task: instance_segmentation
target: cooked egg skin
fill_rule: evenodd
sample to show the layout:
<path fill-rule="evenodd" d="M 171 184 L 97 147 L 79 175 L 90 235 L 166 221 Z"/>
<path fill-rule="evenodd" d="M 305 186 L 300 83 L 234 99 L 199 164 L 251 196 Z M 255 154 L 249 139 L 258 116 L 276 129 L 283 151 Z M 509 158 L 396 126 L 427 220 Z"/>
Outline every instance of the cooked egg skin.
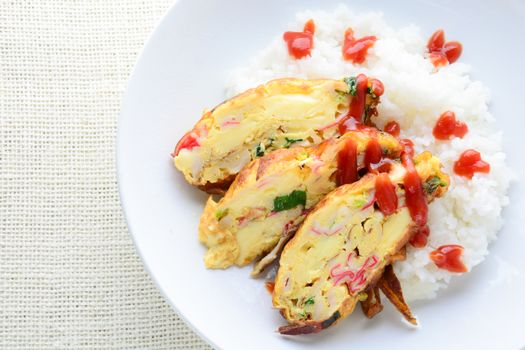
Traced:
<path fill-rule="evenodd" d="M 394 157 L 399 155 L 401 148 L 399 141 L 387 133 L 364 131 L 350 131 L 338 139 L 332 139 L 314 147 L 301 147 L 277 150 L 248 164 L 239 174 L 223 198 L 217 203 L 210 198 L 207 203 L 199 225 L 199 239 L 209 248 L 205 256 L 205 265 L 209 268 L 226 268 L 232 265 L 242 266 L 251 263 L 257 258 L 269 252 L 277 245 L 290 238 L 311 208 L 336 187 L 334 174 L 337 170 L 337 155 L 348 138 L 355 141 L 361 165 L 368 142 L 373 138 L 378 140 L 386 154 Z M 258 273 L 265 266 L 256 266 L 254 274 Z M 284 209 L 280 207 L 283 202 L 288 206 Z"/>
<path fill-rule="evenodd" d="M 399 199 L 399 208 L 393 215 L 385 216 L 372 205 L 374 196 L 375 174 L 369 174 L 353 184 L 345 185 L 336 189 L 319 202 L 306 218 L 294 237 L 288 243 L 282 253 L 273 293 L 273 304 L 290 323 L 305 331 L 312 329 L 320 331 L 318 326 L 338 312 L 338 320 L 343 319 L 352 313 L 359 298 L 359 294 L 380 277 L 384 267 L 390 263 L 390 257 L 394 256 L 409 240 L 415 223 L 404 203 L 404 191 L 401 186 L 405 172 L 404 167 L 397 163 L 389 174 L 391 181 L 395 184 Z M 415 158 L 416 166 L 419 175 L 425 183 L 438 177 L 443 186 L 427 194 L 428 201 L 447 192 L 449 177 L 441 171 L 440 161 L 428 152 L 424 152 Z M 283 332 L 299 332 L 290 326 L 285 326 Z"/>
<path fill-rule="evenodd" d="M 352 97 L 347 84 L 343 81 L 327 79 L 309 80 L 286 78 L 271 81 L 256 88 L 247 91 L 226 101 L 211 110 L 205 111 L 198 123 L 180 140 L 173 154 L 175 167 L 181 171 L 188 182 L 210 193 L 223 193 L 239 171 L 249 162 L 276 149 L 314 145 L 338 135 L 337 120 L 346 114 Z M 365 100 L 368 110 L 374 110 L 380 98 L 370 93 Z"/>

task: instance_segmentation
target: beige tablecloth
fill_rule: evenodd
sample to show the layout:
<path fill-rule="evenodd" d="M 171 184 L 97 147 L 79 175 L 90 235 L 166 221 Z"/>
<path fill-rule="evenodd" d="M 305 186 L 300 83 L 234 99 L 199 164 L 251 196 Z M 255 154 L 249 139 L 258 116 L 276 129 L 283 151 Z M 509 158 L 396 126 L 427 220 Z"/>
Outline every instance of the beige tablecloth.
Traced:
<path fill-rule="evenodd" d="M 0 349 L 209 349 L 174 313 L 160 295 L 144 270 L 128 234 L 119 203 L 115 165 L 115 139 L 121 96 L 138 53 L 154 26 L 173 0 L 0 0 Z"/>

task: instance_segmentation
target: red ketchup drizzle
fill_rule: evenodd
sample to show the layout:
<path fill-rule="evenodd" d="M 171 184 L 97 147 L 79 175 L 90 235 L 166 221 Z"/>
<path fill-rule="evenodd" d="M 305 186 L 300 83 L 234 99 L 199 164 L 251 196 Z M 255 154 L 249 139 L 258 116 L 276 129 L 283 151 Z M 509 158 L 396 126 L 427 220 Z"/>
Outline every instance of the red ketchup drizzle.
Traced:
<path fill-rule="evenodd" d="M 384 131 L 390 134 L 395 137 L 398 137 L 400 133 L 400 128 L 399 124 L 395 121 L 391 121 L 387 123 L 384 128 Z"/>
<path fill-rule="evenodd" d="M 468 127 L 464 122 L 456 120 L 455 112 L 450 111 L 446 111 L 440 116 L 435 125 L 433 129 L 433 134 L 436 139 L 441 140 L 448 140 L 455 136 L 456 137 L 463 138 L 468 131 Z"/>
<path fill-rule="evenodd" d="M 382 158 L 383 154 L 382 148 L 377 139 L 374 138 L 369 141 L 365 150 L 364 160 L 364 164 L 365 168 L 367 168 L 369 172 L 376 173 L 380 173 L 389 172 L 391 168 L 391 160 Z"/>
<path fill-rule="evenodd" d="M 428 42 L 427 47 L 429 54 L 429 58 L 432 63 L 436 68 L 442 66 L 453 63 L 458 60 L 462 52 L 462 46 L 460 42 L 454 41 L 449 42 L 445 42 L 445 36 L 444 31 L 440 29 L 433 33 Z"/>
<path fill-rule="evenodd" d="M 351 131 L 355 131 L 357 130 L 367 132 L 371 135 L 375 135 L 377 133 L 377 129 L 374 127 L 369 126 L 365 125 L 358 121 L 353 117 L 349 117 L 345 116 L 345 119 L 339 122 L 338 124 L 341 131 L 341 127 L 345 127 L 344 132 Z"/>
<path fill-rule="evenodd" d="M 459 245 L 444 245 L 439 247 L 433 251 L 429 255 L 430 259 L 435 263 L 437 267 L 453 272 L 460 273 L 469 271 L 462 261 L 461 258 L 464 248 Z"/>
<path fill-rule="evenodd" d="M 369 80 L 369 89 L 372 94 L 378 97 L 384 94 L 384 87 L 383 83 L 380 80 L 373 78 Z"/>
<path fill-rule="evenodd" d="M 313 36 L 315 32 L 315 22 L 311 19 L 306 22 L 306 23 L 302 32 L 296 32 L 288 31 L 283 34 L 283 40 L 287 43 L 288 49 L 289 54 L 295 58 L 300 59 L 304 57 L 309 56 L 313 47 Z"/>
<path fill-rule="evenodd" d="M 359 64 L 364 62 L 368 51 L 374 44 L 377 39 L 375 36 L 366 36 L 359 39 L 355 39 L 353 30 L 349 27 L 345 32 L 343 45 L 342 50 L 344 60 L 345 59 Z"/>
<path fill-rule="evenodd" d="M 375 197 L 379 208 L 384 215 L 390 215 L 396 212 L 398 205 L 398 198 L 396 192 L 395 187 L 392 183 L 389 176 L 385 173 L 381 173 L 376 177 L 375 184 Z"/>
<path fill-rule="evenodd" d="M 427 224 L 428 208 L 426 198 L 424 193 L 421 179 L 417 172 L 413 162 L 413 154 L 414 156 L 413 143 L 409 140 L 400 140 L 404 147 L 401 158 L 406 171 L 403 181 L 405 192 L 405 197 L 406 205 L 410 213 L 411 217 L 415 222 L 417 226 L 416 230 L 410 242 L 414 247 L 421 247 L 426 245 L 426 237 L 428 237 L 429 231 Z"/>
<path fill-rule="evenodd" d="M 461 154 L 459 159 L 454 163 L 454 172 L 458 175 L 466 177 L 471 180 L 474 174 L 475 173 L 490 173 L 490 164 L 486 162 L 481 159 L 480 153 L 472 149 L 468 149 Z"/>
<path fill-rule="evenodd" d="M 191 131 L 187 133 L 186 133 L 177 144 L 174 151 L 171 155 L 174 157 L 178 155 L 182 149 L 186 149 L 191 150 L 196 147 L 199 147 L 200 145 L 197 139 L 192 131 Z"/>
<path fill-rule="evenodd" d="M 425 246 L 426 246 L 430 232 L 428 225 L 423 225 L 425 226 L 419 226 L 415 227 L 412 234 L 412 238 L 410 240 L 410 244 L 416 248 L 421 248 Z"/>
<path fill-rule="evenodd" d="M 344 134 L 348 130 L 350 129 L 350 125 L 347 125 L 347 121 L 352 118 L 359 123 L 361 123 L 363 115 L 365 111 L 366 97 L 369 82 L 367 76 L 363 74 L 359 74 L 356 78 L 356 96 L 350 96 L 351 100 L 348 113 L 341 121 L 339 125 L 339 130 L 340 134 Z"/>
<path fill-rule="evenodd" d="M 417 225 L 422 226 L 426 225 L 427 221 L 427 214 L 428 210 L 425 196 L 423 191 L 422 182 L 415 168 L 411 157 L 406 155 L 402 155 L 402 160 L 407 172 L 404 177 L 403 182 L 405 189 L 406 203 L 412 218 L 416 223 Z"/>
<path fill-rule="evenodd" d="M 338 152 L 337 159 L 337 167 L 336 182 L 338 186 L 355 182 L 358 178 L 357 161 L 357 145 L 355 141 L 351 139 L 347 139 L 341 150 Z"/>
<path fill-rule="evenodd" d="M 403 153 L 410 155 L 410 157 L 413 157 L 414 153 L 414 151 L 413 146 L 414 148 L 413 142 L 409 139 L 401 139 L 400 142 L 403 147 Z"/>
<path fill-rule="evenodd" d="M 365 151 L 364 160 L 364 166 L 370 171 L 374 171 L 374 169 L 372 169 L 371 164 L 376 164 L 380 162 L 382 157 L 382 150 L 381 146 L 377 140 L 378 139 L 372 138 L 368 143 Z"/>

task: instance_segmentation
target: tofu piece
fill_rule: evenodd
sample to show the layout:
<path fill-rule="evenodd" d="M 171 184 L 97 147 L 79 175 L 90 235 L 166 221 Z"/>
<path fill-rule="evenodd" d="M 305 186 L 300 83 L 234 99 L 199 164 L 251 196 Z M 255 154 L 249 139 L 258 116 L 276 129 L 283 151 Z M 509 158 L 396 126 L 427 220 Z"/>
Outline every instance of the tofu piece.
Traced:
<path fill-rule="evenodd" d="M 403 178 L 406 172 L 402 165 L 398 164 L 389 172 L 390 181 L 395 185 L 398 199 L 398 209 L 391 215 L 386 216 L 373 205 L 376 174 L 369 174 L 352 184 L 341 186 L 326 196 L 308 215 L 294 237 L 288 243 L 283 250 L 273 292 L 273 304 L 290 324 L 279 329 L 280 333 L 293 335 L 319 332 L 351 314 L 359 300 L 359 294 L 374 284 L 381 276 L 385 267 L 391 263 L 400 249 L 408 242 L 416 225 L 411 217 L 404 200 Z M 449 177 L 440 171 L 440 161 L 428 152 L 424 152 L 414 159 L 418 173 L 422 180 L 428 201 L 447 192 Z M 429 183 L 439 183 L 439 186 L 430 186 Z"/>
<path fill-rule="evenodd" d="M 304 219 L 309 210 L 336 187 L 337 156 L 339 152 L 350 139 L 356 146 L 358 167 L 363 167 L 364 154 L 369 141 L 373 139 L 377 140 L 384 154 L 394 159 L 398 157 L 402 149 L 400 142 L 393 136 L 373 128 L 350 131 L 337 139 L 330 139 L 317 146 L 305 148 L 301 147 L 277 150 L 248 164 L 239 174 L 223 198 L 217 203 L 211 197 L 206 204 L 199 226 L 199 239 L 209 248 L 204 259 L 207 268 L 226 268 L 233 265 L 243 266 L 252 262 L 257 258 L 275 249 L 274 253 L 255 267 L 253 275 L 256 275 L 277 257 L 282 247 L 293 234 Z"/>
<path fill-rule="evenodd" d="M 327 79 L 309 80 L 286 78 L 271 81 L 258 87 L 247 91 L 224 102 L 213 109 L 205 112 L 197 123 L 178 143 L 173 154 L 175 167 L 181 171 L 188 182 L 209 193 L 224 193 L 239 171 L 252 160 L 277 149 L 300 146 L 304 147 L 318 144 L 335 136 L 339 136 L 338 121 L 347 114 L 350 102 L 354 97 L 349 93 L 349 87 L 344 81 Z M 369 91 L 366 96 L 366 109 L 369 115 L 374 115 L 379 98 Z"/>

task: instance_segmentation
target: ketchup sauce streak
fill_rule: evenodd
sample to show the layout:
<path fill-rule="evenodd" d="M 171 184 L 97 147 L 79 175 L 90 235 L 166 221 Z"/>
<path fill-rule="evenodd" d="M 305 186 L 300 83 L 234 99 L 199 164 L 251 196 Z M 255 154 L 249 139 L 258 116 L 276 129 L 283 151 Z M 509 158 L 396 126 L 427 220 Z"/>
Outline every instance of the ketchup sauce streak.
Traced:
<path fill-rule="evenodd" d="M 384 87 L 383 83 L 380 80 L 373 78 L 369 80 L 369 91 L 374 95 L 378 97 L 384 94 Z"/>
<path fill-rule="evenodd" d="M 435 263 L 437 267 L 453 272 L 460 273 L 469 271 L 464 264 L 461 259 L 462 254 L 464 250 L 463 246 L 457 245 L 445 245 L 439 247 L 433 251 L 429 255 L 430 259 Z"/>
<path fill-rule="evenodd" d="M 400 133 L 400 128 L 399 124 L 395 121 L 391 121 L 387 123 L 384 128 L 384 131 L 390 134 L 395 137 L 398 137 Z"/>
<path fill-rule="evenodd" d="M 413 160 L 414 151 L 413 148 L 413 143 L 407 139 L 403 139 L 401 142 L 404 148 L 401 157 L 402 163 L 406 169 L 406 173 L 403 180 L 403 183 L 405 191 L 405 199 L 406 205 L 410 213 L 411 217 L 415 222 L 417 226 L 410 242 L 415 247 L 422 247 L 426 245 L 429 233 L 429 229 L 427 224 L 428 212 L 428 208 L 426 199 L 423 188 L 421 179 L 414 165 Z"/>
<path fill-rule="evenodd" d="M 382 158 L 382 150 L 381 146 L 377 140 L 378 139 L 372 138 L 368 143 L 365 151 L 364 160 L 364 165 L 368 170 L 369 171 L 374 171 L 374 170 L 371 166 L 371 164 L 376 164 L 380 162 Z"/>
<path fill-rule="evenodd" d="M 348 113 L 341 121 L 339 125 L 339 130 L 340 134 L 344 134 L 349 128 L 345 123 L 352 117 L 361 124 L 362 118 L 365 111 L 366 96 L 368 89 L 368 85 L 369 81 L 366 75 L 360 73 L 356 78 L 356 92 L 355 96 L 350 96 L 351 100 Z"/>
<path fill-rule="evenodd" d="M 398 205 L 398 199 L 395 187 L 392 183 L 388 174 L 382 173 L 376 177 L 375 184 L 375 198 L 378 206 L 384 215 L 390 215 L 395 213 L 397 209 Z"/>
<path fill-rule="evenodd" d="M 468 149 L 461 154 L 459 159 L 454 163 L 454 172 L 458 175 L 466 177 L 471 180 L 474 174 L 475 173 L 490 173 L 490 164 L 482 160 L 480 153 L 472 149 Z"/>
<path fill-rule="evenodd" d="M 426 246 L 427 245 L 428 237 L 430 233 L 430 230 L 428 225 L 423 225 L 425 226 L 419 226 L 415 227 L 414 231 L 410 240 L 409 243 L 416 248 L 421 248 Z"/>
<path fill-rule="evenodd" d="M 338 126 L 339 124 L 339 130 L 341 130 L 344 126 L 344 132 L 351 131 L 361 131 L 366 132 L 370 135 L 376 135 L 377 133 L 377 128 L 365 125 L 358 121 L 353 117 L 351 117 L 345 116 L 344 120 L 340 121 L 339 120 Z"/>
<path fill-rule="evenodd" d="M 406 170 L 406 173 L 403 180 L 405 190 L 406 204 L 409 210 L 411 216 L 417 225 L 422 226 L 426 225 L 427 221 L 428 209 L 426 199 L 424 193 L 421 179 L 417 172 L 413 163 L 412 156 L 405 153 L 402 156 L 402 162 Z"/>
<path fill-rule="evenodd" d="M 357 39 L 354 37 L 354 33 L 352 29 L 348 28 L 345 32 L 343 46 L 342 48 L 343 58 L 352 62 L 360 64 L 364 62 L 368 51 L 374 44 L 377 39 L 375 36 L 367 36 Z"/>
<path fill-rule="evenodd" d="M 462 52 L 462 46 L 460 42 L 454 41 L 449 42 L 445 42 L 445 36 L 444 31 L 440 29 L 433 33 L 428 42 L 427 47 L 429 54 L 429 58 L 432 63 L 436 68 L 442 66 L 453 63 L 458 60 Z"/>
<path fill-rule="evenodd" d="M 347 139 L 341 150 L 338 152 L 337 159 L 337 163 L 336 184 L 339 186 L 355 182 L 358 178 L 357 159 L 357 145 L 355 141 L 351 139 Z"/>
<path fill-rule="evenodd" d="M 435 125 L 433 129 L 433 134 L 436 139 L 441 140 L 448 140 L 455 136 L 456 137 L 463 138 L 468 131 L 468 127 L 464 122 L 458 121 L 456 119 L 455 113 L 451 111 L 446 111 L 440 116 Z"/>
<path fill-rule="evenodd" d="M 403 149 L 402 153 L 410 156 L 411 159 L 414 155 L 414 151 L 413 146 L 414 148 L 413 142 L 409 139 L 401 139 L 400 142 L 403 148 Z"/>
<path fill-rule="evenodd" d="M 306 23 L 302 32 L 296 32 L 288 31 L 283 34 L 283 40 L 287 43 L 288 49 L 289 54 L 295 58 L 300 59 L 304 57 L 309 56 L 313 47 L 313 36 L 315 32 L 315 22 L 311 19 L 306 22 Z"/>

